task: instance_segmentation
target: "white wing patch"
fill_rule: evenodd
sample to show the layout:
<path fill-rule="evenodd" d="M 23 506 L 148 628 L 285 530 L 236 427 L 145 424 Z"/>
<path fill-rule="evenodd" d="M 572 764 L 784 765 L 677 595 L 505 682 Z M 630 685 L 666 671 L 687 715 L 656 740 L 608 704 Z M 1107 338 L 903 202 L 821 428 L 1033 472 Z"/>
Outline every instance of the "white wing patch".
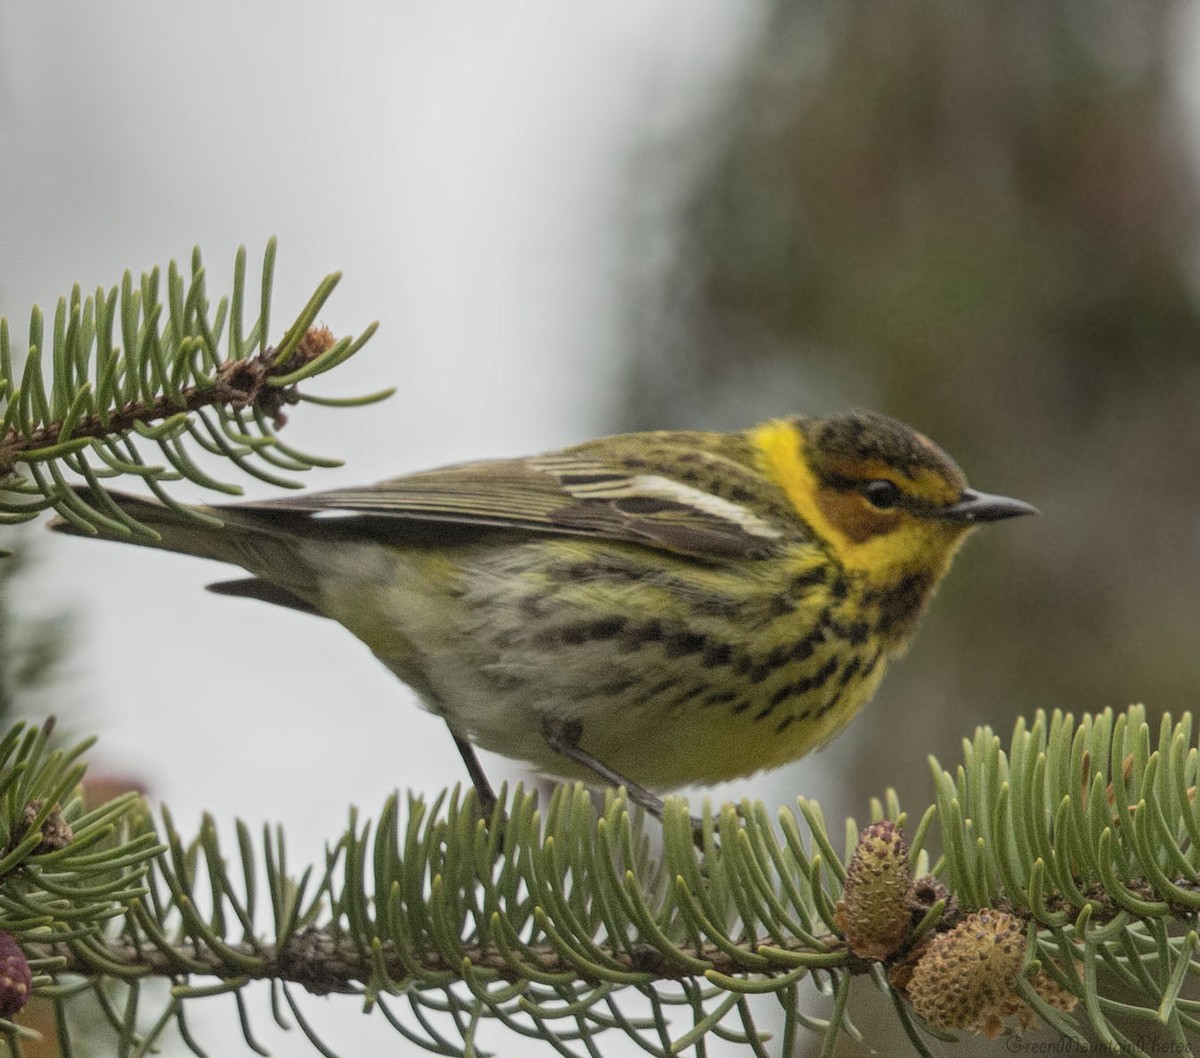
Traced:
<path fill-rule="evenodd" d="M 767 539 L 778 539 L 784 535 L 780 529 L 743 506 L 707 492 L 660 475 L 613 476 L 607 480 L 583 483 L 562 482 L 564 491 L 579 499 L 617 499 L 637 497 L 659 499 L 690 507 L 705 514 L 736 526 L 749 535 Z M 576 462 L 571 467 L 571 475 L 588 474 L 589 466 Z M 546 465 L 547 461 L 537 468 L 554 473 L 554 468 Z M 601 473 L 603 468 L 597 465 L 594 470 Z"/>

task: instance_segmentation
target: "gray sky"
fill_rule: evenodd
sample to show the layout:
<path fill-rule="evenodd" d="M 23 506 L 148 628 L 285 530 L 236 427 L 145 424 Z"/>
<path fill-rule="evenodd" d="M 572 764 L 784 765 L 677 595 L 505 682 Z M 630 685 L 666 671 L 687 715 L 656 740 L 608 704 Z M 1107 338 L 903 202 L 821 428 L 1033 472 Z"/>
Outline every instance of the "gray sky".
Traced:
<path fill-rule="evenodd" d="M 274 319 L 285 321 L 329 270 L 346 274 L 323 318 L 339 334 L 382 321 L 366 352 L 320 385 L 318 392 L 345 395 L 398 385 L 394 399 L 363 412 L 299 408 L 285 434 L 298 447 L 346 459 L 345 468 L 311 475 L 312 488 L 368 481 L 454 460 L 546 450 L 608 430 L 622 358 L 630 274 L 654 280 L 653 262 L 630 261 L 629 222 L 670 206 L 687 166 L 645 166 L 646 151 L 686 160 L 692 131 L 719 101 L 763 8 L 708 0 L 656 0 L 611 4 L 516 3 L 206 4 L 193 9 L 142 2 L 100 6 L 78 2 L 0 7 L 0 117 L 8 158 L 0 176 L 0 308 L 20 336 L 33 301 L 47 309 L 78 279 L 86 290 L 203 247 L 213 294 L 227 289 L 234 249 L 244 242 L 254 264 L 269 234 L 280 239 Z M 67 605 L 81 614 L 70 720 L 103 737 L 93 764 L 142 777 L 191 833 L 201 812 L 285 824 L 298 864 L 342 830 L 350 803 L 372 816 L 395 787 L 434 792 L 464 776 L 445 730 L 348 634 L 310 617 L 206 594 L 200 588 L 228 571 L 193 560 L 59 537 L 44 540 L 36 593 L 41 606 Z M 328 1041 L 347 1054 L 371 1040 L 395 1048 L 393 1032 L 344 1003 Z M 214 1053 L 238 1053 L 231 1004 L 220 1002 L 201 1021 Z M 302 1038 L 273 1037 L 259 1023 L 275 1054 L 312 1054 Z M 333 1026 L 335 1003 L 309 1004 L 319 1026 Z M 489 759 L 496 776 L 516 773 Z"/>

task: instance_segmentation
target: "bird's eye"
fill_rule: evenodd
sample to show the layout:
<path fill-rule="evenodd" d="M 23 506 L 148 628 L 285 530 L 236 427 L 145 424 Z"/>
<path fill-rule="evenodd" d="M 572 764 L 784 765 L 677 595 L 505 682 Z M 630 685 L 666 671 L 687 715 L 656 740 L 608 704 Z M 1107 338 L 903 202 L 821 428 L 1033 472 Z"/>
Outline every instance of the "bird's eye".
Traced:
<path fill-rule="evenodd" d="M 886 510 L 895 507 L 901 498 L 901 491 L 898 486 L 888 480 L 881 479 L 868 481 L 860 487 L 860 491 L 864 498 L 875 507 L 881 510 Z"/>

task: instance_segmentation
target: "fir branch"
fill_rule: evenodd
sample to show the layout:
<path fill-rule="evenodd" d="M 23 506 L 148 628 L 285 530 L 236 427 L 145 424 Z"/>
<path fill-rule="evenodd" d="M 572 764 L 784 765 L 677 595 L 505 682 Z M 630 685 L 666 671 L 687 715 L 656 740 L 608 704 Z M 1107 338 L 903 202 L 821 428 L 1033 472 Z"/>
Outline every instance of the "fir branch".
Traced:
<path fill-rule="evenodd" d="M 989 1034 L 1043 1020 L 1078 1043 L 1085 1027 L 1108 1046 L 1139 1053 L 1113 1020 L 1126 1015 L 1160 1024 L 1178 1041 L 1200 1030 L 1200 1008 L 1184 986 L 1200 969 L 1200 874 L 1194 789 L 1200 762 L 1190 716 L 1162 722 L 1155 741 L 1140 709 L 1074 719 L 1061 713 L 1019 726 L 1006 750 L 983 728 L 953 772 L 934 767 L 939 801 L 922 814 L 909 849 L 902 837 L 904 813 L 890 792 L 863 828 L 848 820 L 844 852 L 837 849 L 816 805 L 802 800 L 773 819 L 760 803 L 705 811 L 701 850 L 695 846 L 686 803 L 669 798 L 658 848 L 620 795 L 610 791 L 599 810 L 583 787 L 559 787 L 544 807 L 518 787 L 487 820 L 478 817 L 474 795 L 388 801 L 374 823 L 356 815 L 320 865 L 290 871 L 282 833 L 267 830 L 258 844 L 240 823 L 233 854 L 223 848 L 211 818 L 186 842 L 166 812 L 160 831 L 137 813 L 133 796 L 85 813 L 69 792 L 80 779 L 82 750 L 49 752 L 44 731 L 16 728 L 0 741 L 0 927 L 17 939 L 31 963 L 35 989 L 69 1003 L 71 974 L 125 988 L 133 1005 L 140 981 L 161 976 L 174 982 L 169 1007 L 144 1037 L 114 1009 L 110 1022 L 124 1047 L 147 1046 L 171 1022 L 187 1033 L 186 1008 L 204 996 L 233 994 L 251 1047 L 250 1013 L 239 991 L 251 980 L 270 980 L 314 1045 L 323 1048 L 292 989 L 361 995 L 411 1040 L 439 1053 L 470 1052 L 480 1022 L 491 1018 L 515 1032 L 551 1038 L 562 1054 L 594 1053 L 601 1032 L 629 1034 L 654 1053 L 700 1047 L 712 1032 L 738 1040 L 756 1054 L 764 1048 L 748 997 L 773 994 L 786 1009 L 785 1054 L 815 1031 L 830 1051 L 838 1034 L 855 1032 L 846 1015 L 851 980 L 867 975 L 891 993 L 902 1028 L 922 1051 L 921 1035 L 967 1030 Z M 832 998 L 824 1021 L 795 1008 L 805 981 Z M 931 873 L 925 843 L 940 824 L 943 852 Z M 635 1018 L 624 1008 L 636 997 L 649 1004 L 650 1018 Z M 408 1014 L 387 1005 L 400 996 Z"/>
<path fill-rule="evenodd" d="M 489 980 L 518 984 L 529 981 L 529 971 L 552 977 L 568 977 L 592 984 L 600 983 L 580 975 L 579 963 L 548 942 L 523 947 L 526 968 L 521 968 L 499 949 L 465 943 L 460 958 L 450 959 L 438 949 L 406 953 L 403 958 L 384 947 L 378 952 L 364 952 L 352 938 L 324 929 L 310 929 L 294 935 L 282 946 L 268 942 L 242 941 L 228 946 L 245 964 L 232 966 L 229 957 L 193 940 L 180 940 L 166 949 L 152 943 L 135 944 L 129 937 L 107 938 L 83 952 L 67 942 L 28 945 L 30 957 L 55 961 L 57 974 L 93 975 L 105 961 L 137 976 L 179 977 L 185 964 L 189 974 L 227 982 L 270 980 L 298 985 L 315 995 L 360 994 L 381 968 L 399 989 L 413 980 L 407 968 L 415 961 L 424 974 L 480 974 Z M 613 962 L 609 973 L 641 979 L 646 983 L 703 980 L 710 974 L 731 976 L 745 972 L 744 962 L 762 946 L 755 940 L 740 940 L 727 947 L 705 942 L 692 953 L 706 968 L 680 962 L 650 945 L 601 950 Z M 816 954 L 805 942 L 793 938 L 767 955 L 761 972 L 766 979 L 796 974 L 795 955 Z M 820 953 L 849 974 L 871 973 L 872 963 L 847 953 L 843 939 L 831 934 L 822 938 L 828 946 Z"/>
<path fill-rule="evenodd" d="M 74 419 L 69 432 L 65 429 L 63 420 L 56 420 L 30 430 L 27 434 L 11 426 L 0 441 L 0 478 L 12 473 L 18 462 L 30 457 L 45 458 L 45 452 L 73 440 L 104 438 L 127 433 L 140 425 L 144 427 L 205 408 L 228 406 L 238 410 L 251 408 L 266 414 L 277 429 L 287 424 L 283 406 L 298 403 L 301 398 L 294 384 L 284 387 L 272 386 L 273 381 L 298 371 L 335 346 L 336 339 L 326 326 L 314 326 L 309 328 L 290 356 L 284 362 L 278 362 L 278 350 L 271 346 L 247 359 L 224 361 L 215 370 L 212 381 L 182 387 L 176 393 L 160 395 L 151 401 L 141 400 L 114 408 L 103 415 L 99 412 Z"/>
<path fill-rule="evenodd" d="M 343 408 L 384 399 L 391 390 L 354 398 L 317 398 L 298 387 L 341 364 L 355 354 L 375 332 L 374 323 L 359 336 L 338 338 L 314 321 L 341 277 L 334 273 L 323 280 L 276 345 L 267 344 L 276 244 L 269 242 L 262 265 L 258 317 L 245 331 L 246 265 L 244 248 L 237 253 L 232 294 L 210 305 L 199 251 L 194 251 L 187 279 L 173 261 L 166 270 L 165 292 L 158 268 L 144 274 L 136 285 L 128 272 L 120 285 L 84 298 L 78 286 L 58 303 L 48 339 L 41 311 L 32 309 L 26 358 L 18 376 L 7 320 L 0 319 L 0 524 L 25 521 L 50 506 L 80 530 L 93 534 L 98 526 L 118 535 L 156 535 L 103 497 L 100 481 L 121 474 L 137 475 L 165 503 L 164 484 L 185 478 L 210 489 L 237 495 L 241 487 L 211 476 L 186 450 L 193 443 L 206 453 L 230 460 L 247 474 L 287 488 L 300 484 L 273 469 L 300 472 L 338 462 L 289 449 L 276 434 L 288 421 L 283 408 L 303 400 Z M 68 474 L 81 478 L 91 489 L 90 499 L 71 489 Z M 147 462 L 142 452 L 155 445 L 164 462 Z"/>

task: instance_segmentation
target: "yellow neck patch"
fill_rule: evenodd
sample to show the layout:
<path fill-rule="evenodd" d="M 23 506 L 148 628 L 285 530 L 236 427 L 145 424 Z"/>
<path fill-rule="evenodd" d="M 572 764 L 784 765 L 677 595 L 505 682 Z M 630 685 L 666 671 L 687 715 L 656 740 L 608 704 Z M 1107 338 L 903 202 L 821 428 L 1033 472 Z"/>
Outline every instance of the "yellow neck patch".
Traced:
<path fill-rule="evenodd" d="M 778 419 L 756 428 L 750 436 L 761 454 L 762 468 L 784 491 L 800 518 L 825 540 L 846 569 L 889 579 L 897 568 L 928 570 L 939 576 L 965 533 L 951 526 L 922 520 L 904 513 L 881 514 L 875 531 L 864 531 L 861 517 L 850 516 L 847 506 L 861 507 L 858 497 L 846 495 L 820 483 L 809 464 L 805 451 L 806 439 L 794 424 Z"/>

